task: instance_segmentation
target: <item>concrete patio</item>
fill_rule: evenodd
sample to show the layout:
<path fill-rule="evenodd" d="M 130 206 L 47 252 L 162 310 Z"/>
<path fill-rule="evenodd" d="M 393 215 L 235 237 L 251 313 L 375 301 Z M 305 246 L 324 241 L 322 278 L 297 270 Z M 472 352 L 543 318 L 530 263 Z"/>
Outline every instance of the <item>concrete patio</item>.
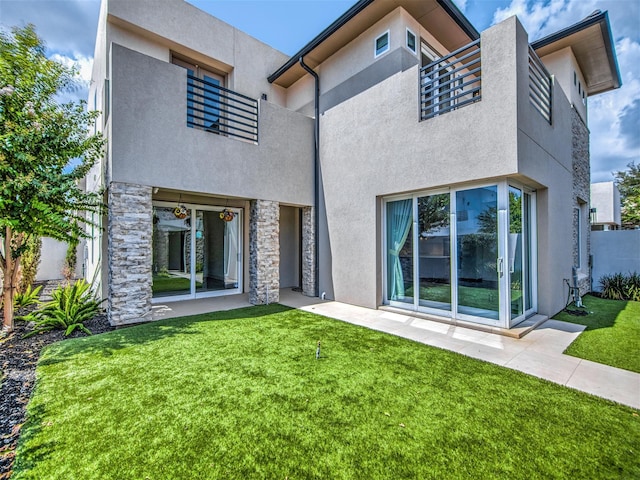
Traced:
<path fill-rule="evenodd" d="M 401 314 L 389 311 L 369 309 L 332 301 L 323 301 L 317 298 L 306 297 L 289 289 L 281 289 L 280 294 L 280 304 L 380 331 L 482 360 L 519 371 L 626 405 L 640 409 L 640 374 L 569 356 L 562 353 L 577 337 L 585 327 L 555 320 L 548 320 L 522 338 L 509 337 L 411 316 L 410 312 Z M 237 295 L 171 303 L 158 303 L 153 306 L 153 320 L 225 310 L 249 306 L 248 294 Z"/>

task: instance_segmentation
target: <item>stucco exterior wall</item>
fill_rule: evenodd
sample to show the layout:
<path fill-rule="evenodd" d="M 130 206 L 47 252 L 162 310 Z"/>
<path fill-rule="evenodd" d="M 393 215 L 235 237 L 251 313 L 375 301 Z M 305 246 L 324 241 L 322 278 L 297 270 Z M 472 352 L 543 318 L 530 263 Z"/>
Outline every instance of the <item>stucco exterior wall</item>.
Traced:
<path fill-rule="evenodd" d="M 364 92 L 325 112 L 321 119 L 321 153 L 323 192 L 319 253 L 321 259 L 330 259 L 330 268 L 321 261 L 319 291 L 336 300 L 371 307 L 381 304 L 382 253 L 380 249 L 381 221 L 381 198 L 388 195 L 432 189 L 444 189 L 512 178 L 537 191 L 538 232 L 539 312 L 551 315 L 564 307 L 563 278 L 571 279 L 572 250 L 571 241 L 558 242 L 559 238 L 570 239 L 572 234 L 573 176 L 570 106 L 558 86 L 554 86 L 554 120 L 551 125 L 529 103 L 528 35 L 514 16 L 482 33 L 482 101 L 422 122 L 418 122 L 418 66 L 397 74 Z"/>
<path fill-rule="evenodd" d="M 541 59 L 548 71 L 555 76 L 555 80 L 559 85 L 584 122 L 587 122 L 587 109 L 586 104 L 583 100 L 581 92 L 586 84 L 584 77 L 571 48 L 566 46 L 566 48 L 545 56 Z M 574 71 L 576 74 L 576 80 L 580 83 L 581 87 L 580 92 L 577 83 L 574 85 Z"/>
<path fill-rule="evenodd" d="M 164 0 L 160 2 L 153 0 L 108 0 L 108 13 L 111 26 L 107 35 L 107 45 L 115 42 L 164 61 L 169 61 L 171 51 L 182 54 L 227 73 L 228 87 L 256 98 L 265 93 L 274 101 L 281 99 L 280 92 L 273 90 L 266 78 L 289 58 L 286 55 L 228 24 L 200 10 L 183 0 Z"/>
<path fill-rule="evenodd" d="M 619 190 L 615 185 L 613 181 L 609 182 L 600 182 L 591 184 L 590 188 L 591 198 L 591 207 L 596 209 L 594 216 L 594 224 L 605 224 L 619 226 L 621 225 L 621 207 Z"/>
<path fill-rule="evenodd" d="M 184 69 L 113 44 L 111 53 L 112 123 L 110 150 L 112 181 L 132 183 L 179 190 L 276 201 L 296 205 L 313 205 L 313 119 L 263 101 L 259 104 L 259 145 L 243 142 L 186 126 L 187 81 Z"/>
<path fill-rule="evenodd" d="M 518 170 L 516 48 L 514 44 L 517 26 L 514 19 L 487 30 L 482 36 L 482 101 L 424 122 L 418 122 L 418 66 L 399 73 L 327 111 L 321 118 L 321 160 L 323 188 L 319 253 L 321 259 L 319 291 L 336 300 L 375 308 L 380 302 L 381 263 L 378 239 L 380 235 L 377 199 L 381 196 L 515 175 Z M 321 227 L 326 220 L 326 231 Z"/>
<path fill-rule="evenodd" d="M 420 38 L 424 39 L 443 56 L 449 52 L 403 8 L 399 7 L 366 30 L 354 40 L 343 47 L 314 69 L 321 76 L 320 89 L 321 95 L 325 96 L 338 87 L 356 94 L 362 92 L 362 83 L 367 81 L 372 82 L 384 71 L 394 67 L 393 73 L 403 70 L 402 65 L 411 65 L 419 63 L 420 53 Z M 306 75 L 287 89 L 287 108 L 310 115 L 313 111 L 313 82 L 310 76 Z M 389 31 L 389 50 L 375 58 L 375 38 Z M 406 31 L 408 27 L 416 36 L 416 54 L 406 48 Z M 358 80 L 358 75 L 365 78 Z M 391 62 L 389 57 L 395 57 Z"/>
<path fill-rule="evenodd" d="M 574 209 L 577 204 L 574 177 L 574 169 L 578 166 L 574 161 L 572 122 L 575 113 L 559 83 L 555 80 L 552 85 L 552 118 L 550 124 L 529 101 L 528 62 L 521 62 L 518 66 L 518 154 L 519 172 L 526 182 L 537 189 L 538 290 L 538 312 L 552 316 L 565 306 L 567 294 L 566 280 L 572 282 L 572 268 L 574 264 L 575 235 L 574 228 Z M 521 37 L 518 46 L 520 58 L 528 58 L 528 43 Z"/>

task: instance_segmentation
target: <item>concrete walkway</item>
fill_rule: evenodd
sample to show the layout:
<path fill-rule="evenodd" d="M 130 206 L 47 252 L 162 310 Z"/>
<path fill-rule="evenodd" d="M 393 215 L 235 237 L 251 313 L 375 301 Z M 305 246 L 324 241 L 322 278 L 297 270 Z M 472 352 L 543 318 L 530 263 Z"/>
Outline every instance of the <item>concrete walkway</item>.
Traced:
<path fill-rule="evenodd" d="M 404 314 L 364 308 L 333 301 L 323 301 L 317 298 L 306 297 L 289 289 L 284 289 L 280 291 L 280 304 L 380 331 L 462 354 L 519 371 L 626 405 L 640 410 L 640 374 L 569 356 L 562 353 L 577 337 L 585 327 L 555 320 L 548 320 L 522 338 L 518 339 L 414 317 L 408 312 Z M 244 294 L 224 297 L 154 305 L 153 320 L 249 306 L 248 296 Z"/>

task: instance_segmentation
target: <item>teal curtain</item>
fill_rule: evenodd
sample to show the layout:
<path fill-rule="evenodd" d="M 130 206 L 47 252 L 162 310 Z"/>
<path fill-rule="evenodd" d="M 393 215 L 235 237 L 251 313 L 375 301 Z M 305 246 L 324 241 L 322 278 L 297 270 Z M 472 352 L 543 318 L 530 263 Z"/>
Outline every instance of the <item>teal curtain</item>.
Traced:
<path fill-rule="evenodd" d="M 388 276 L 389 300 L 403 299 L 405 294 L 403 273 L 399 255 L 407 239 L 412 222 L 412 199 L 407 200 L 388 202 L 387 207 L 388 255 Z"/>

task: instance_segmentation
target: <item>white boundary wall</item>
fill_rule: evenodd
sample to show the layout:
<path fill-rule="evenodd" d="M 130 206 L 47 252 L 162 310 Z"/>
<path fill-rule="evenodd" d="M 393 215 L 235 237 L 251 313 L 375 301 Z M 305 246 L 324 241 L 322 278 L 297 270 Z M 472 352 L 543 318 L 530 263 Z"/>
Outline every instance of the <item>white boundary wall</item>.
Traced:
<path fill-rule="evenodd" d="M 632 272 L 640 273 L 640 230 L 620 230 L 616 231 L 591 231 L 591 252 L 593 256 L 593 265 L 592 274 L 594 291 L 601 291 L 599 281 L 602 276 L 617 273 L 621 273 L 626 274 Z"/>

